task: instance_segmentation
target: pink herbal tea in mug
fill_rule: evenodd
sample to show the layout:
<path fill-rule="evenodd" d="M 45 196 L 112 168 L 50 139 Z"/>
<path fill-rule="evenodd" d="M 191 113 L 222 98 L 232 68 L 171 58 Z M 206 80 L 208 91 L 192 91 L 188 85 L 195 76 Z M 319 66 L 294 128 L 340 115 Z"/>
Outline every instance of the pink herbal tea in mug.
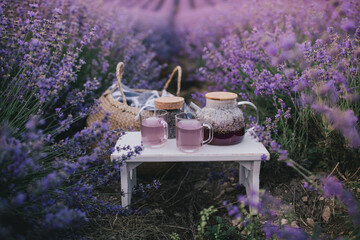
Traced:
<path fill-rule="evenodd" d="M 177 147 L 184 151 L 195 151 L 201 147 L 203 139 L 203 127 L 200 121 L 199 121 L 195 119 L 191 119 L 189 120 L 182 120 L 177 123 L 177 129 L 176 133 L 177 139 Z"/>
<path fill-rule="evenodd" d="M 140 122 L 141 120 L 140 128 L 142 141 L 145 146 L 154 147 L 159 147 L 163 146 L 166 141 L 168 137 L 168 126 L 166 121 L 164 120 L 167 115 L 167 112 L 163 110 L 145 110 L 140 113 Z"/>
<path fill-rule="evenodd" d="M 203 123 L 194 117 L 196 116 L 189 113 L 180 113 L 176 115 L 176 142 L 177 146 L 181 151 L 188 152 L 194 152 L 198 150 L 202 145 L 207 143 L 211 141 L 213 136 L 212 127 L 208 124 Z M 210 133 L 209 138 L 205 141 L 203 141 L 204 132 L 203 127 L 207 127 Z"/>

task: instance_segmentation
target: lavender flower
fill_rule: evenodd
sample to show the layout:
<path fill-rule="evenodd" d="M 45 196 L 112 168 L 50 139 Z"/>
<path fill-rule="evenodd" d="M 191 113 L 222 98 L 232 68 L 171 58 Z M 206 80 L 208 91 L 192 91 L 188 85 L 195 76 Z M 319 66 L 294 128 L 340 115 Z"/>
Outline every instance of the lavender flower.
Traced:
<path fill-rule="evenodd" d="M 310 107 L 316 111 L 323 114 L 329 119 L 332 126 L 336 129 L 340 130 L 344 136 L 348 139 L 351 146 L 355 148 L 360 146 L 360 136 L 358 131 L 356 127 L 357 119 L 357 118 L 352 110 L 348 110 L 344 112 L 337 108 L 331 108 L 325 105 L 323 105 L 319 103 L 315 103 Z"/>
<path fill-rule="evenodd" d="M 296 228 L 288 226 L 284 226 L 283 228 L 279 228 L 278 226 L 267 223 L 263 226 L 263 231 L 264 231 L 266 235 L 266 239 L 270 239 L 274 236 L 275 236 L 280 239 L 289 240 L 305 240 L 310 239 L 310 236 L 304 231 L 298 228 Z"/>
<path fill-rule="evenodd" d="M 62 0 L 57 2 L 45 1 L 37 3 L 30 1 L 13 1 L 1 0 L 0 5 L 0 29 L 2 38 L 0 40 L 0 72 L 2 79 L 0 86 L 0 108 L 2 113 L 0 119 L 0 141 L 1 145 L 0 162 L 1 171 L 0 184 L 0 220 L 12 215 L 18 224 L 24 226 L 19 232 L 10 222 L 0 221 L 0 237 L 5 238 L 46 238 L 52 234 L 53 238 L 64 238 L 68 229 L 86 221 L 89 216 L 103 214 L 130 214 L 119 205 L 99 200 L 95 195 L 94 190 L 118 178 L 121 163 L 107 163 L 106 158 L 112 151 L 116 140 L 124 133 L 117 130 L 109 131 L 107 118 L 87 129 L 77 131 L 79 120 L 84 118 L 92 109 L 92 105 L 99 94 L 99 88 L 106 88 L 114 78 L 112 67 L 119 61 L 118 56 L 129 62 L 125 81 L 131 86 L 154 86 L 159 85 L 158 77 L 162 67 L 154 60 L 155 54 L 145 46 L 146 34 L 138 33 L 125 19 L 129 20 L 126 16 L 114 11 L 110 12 L 98 2 L 74 1 Z M 127 156 L 131 157 L 141 153 L 142 147 L 127 149 Z M 55 230 L 62 233 L 55 237 L 50 230 Z M 99 64 L 94 67 L 90 66 L 94 61 Z M 153 184 L 158 187 L 158 182 Z"/>
<path fill-rule="evenodd" d="M 65 208 L 63 208 L 55 214 L 50 213 L 45 216 L 45 220 L 46 226 L 51 228 L 48 230 L 55 229 L 62 229 L 66 227 L 80 219 L 85 217 L 85 213 L 82 212 L 78 210 L 72 210 Z"/>
<path fill-rule="evenodd" d="M 355 227 L 359 227 L 360 225 L 360 209 L 357 200 L 356 200 L 351 192 L 347 190 L 346 190 L 342 193 L 341 198 L 341 200 L 347 208 L 347 211 L 349 215 L 352 219 L 353 224 Z"/>
<path fill-rule="evenodd" d="M 359 104 L 358 100 L 359 90 L 359 50 L 359 8 L 355 3 L 350 1 L 339 2 L 338 6 L 318 1 L 314 4 L 301 0 L 301 11 L 298 7 L 300 2 L 269 1 L 258 3 L 244 1 L 240 3 L 230 1 L 229 5 L 234 11 L 222 10 L 213 14 L 210 18 L 203 18 L 193 24 L 190 29 L 181 33 L 185 50 L 195 64 L 199 64 L 195 79 L 202 81 L 211 81 L 212 85 L 207 91 L 224 90 L 236 92 L 242 98 L 253 102 L 261 108 L 263 113 L 261 125 L 255 126 L 252 134 L 272 152 L 278 159 L 286 161 L 287 165 L 302 173 L 304 169 L 299 163 L 310 166 L 308 158 L 313 149 L 332 150 L 336 146 L 338 152 L 351 152 L 355 157 L 360 145 L 359 130 Z M 358 211 L 351 194 L 347 195 L 342 183 L 330 178 L 322 180 L 325 196 L 335 196 L 343 202 L 354 223 L 358 222 Z M 311 238 L 301 230 L 287 226 L 280 228 L 270 222 L 264 229 L 268 238 L 299 239 Z M 199 102 L 204 100 L 203 93 L 196 93 L 191 96 Z M 243 197 L 238 197 L 239 202 L 249 205 L 254 203 Z M 239 209 L 229 206 L 228 211 L 233 217 Z M 319 153 L 319 161 L 326 164 L 328 157 Z M 353 167 L 353 158 L 349 157 L 346 162 Z M 346 141 L 342 141 L 337 138 L 341 134 Z M 348 206 L 341 199 L 348 199 Z M 222 16 L 223 11 L 228 11 L 226 16 Z M 264 209 L 259 202 L 258 209 Z M 336 138 L 332 136 L 336 131 Z M 314 186 L 307 186 L 310 190 Z M 276 214 L 269 212 L 269 216 Z"/>
<path fill-rule="evenodd" d="M 322 180 L 322 184 L 323 184 L 322 188 L 325 194 L 323 195 L 326 197 L 333 196 L 340 197 L 344 191 L 343 184 L 337 180 L 333 177 L 327 177 Z"/>
<path fill-rule="evenodd" d="M 295 34 L 291 33 L 292 34 L 289 34 L 285 36 L 280 40 L 280 44 L 281 48 L 283 48 L 285 50 L 289 50 L 293 48 L 294 47 L 296 42 L 296 38 Z"/>
<path fill-rule="evenodd" d="M 321 189 L 323 190 L 325 198 L 326 197 L 336 197 L 344 204 L 347 209 L 349 216 L 351 216 L 354 226 L 356 227 L 360 226 L 360 209 L 354 197 L 351 192 L 345 189 L 343 183 L 338 180 L 334 177 L 333 178 L 332 176 L 321 179 L 321 184 L 322 182 Z"/>

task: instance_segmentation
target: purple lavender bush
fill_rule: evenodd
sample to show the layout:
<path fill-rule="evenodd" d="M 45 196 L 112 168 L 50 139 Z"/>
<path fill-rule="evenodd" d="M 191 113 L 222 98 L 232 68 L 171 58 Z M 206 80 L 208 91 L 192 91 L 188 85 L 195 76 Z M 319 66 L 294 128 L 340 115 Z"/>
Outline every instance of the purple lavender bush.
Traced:
<path fill-rule="evenodd" d="M 329 171 L 340 161 L 341 171 L 358 168 L 360 140 L 359 128 L 360 106 L 359 61 L 360 7 L 358 3 L 353 1 L 280 1 L 270 0 L 261 2 L 247 1 L 229 1 L 228 8 L 223 8 L 211 15 L 197 21 L 188 29 L 182 30 L 184 50 L 198 67 L 195 78 L 200 81 L 213 83 L 208 90 L 230 91 L 238 93 L 240 99 L 252 101 L 259 107 L 262 114 L 262 124 L 254 126 L 254 134 L 272 153 L 272 159 L 277 159 L 291 167 L 307 179 L 313 174 L 307 169 Z M 352 194 L 344 188 L 334 193 L 328 188 L 317 188 L 327 196 L 336 196 L 347 210 L 354 228 L 354 236 L 358 236 L 358 224 L 359 206 Z M 263 229 L 267 236 L 283 239 L 308 239 L 309 237 L 300 230 L 266 224 Z M 204 103 L 203 93 L 195 93 L 192 98 Z M 331 178 L 332 186 L 339 189 L 342 183 Z M 229 208 L 230 216 L 239 211 Z M 330 182 L 325 179 L 320 182 Z"/>
<path fill-rule="evenodd" d="M 359 109 L 359 58 L 358 54 L 360 25 L 359 6 L 351 1 L 345 1 L 337 4 L 319 1 L 314 4 L 307 1 L 293 2 L 273 1 L 257 4 L 244 1 L 240 7 L 234 3 L 228 3 L 238 17 L 232 15 L 232 11 L 228 10 L 227 18 L 224 18 L 222 12 L 212 15 L 218 25 L 209 20 L 204 23 L 199 20 L 198 29 L 211 29 L 215 34 L 201 36 L 200 30 L 185 35 L 184 41 L 204 64 L 197 70 L 197 80 L 214 82 L 209 90 L 224 90 L 238 92 L 241 99 L 253 101 L 262 107 L 264 126 L 257 126 L 257 133 L 269 148 L 280 155 L 280 159 L 285 159 L 288 155 L 309 167 L 316 167 L 327 162 L 329 168 L 335 165 L 333 155 L 337 161 L 343 158 L 351 165 L 350 159 L 356 157 L 360 143 L 358 125 Z M 194 98 L 203 101 L 202 94 L 194 94 Z M 280 149 L 283 144 L 287 144 L 288 153 Z M 233 29 L 227 34 L 222 33 L 223 29 Z M 336 145 L 341 145 L 344 152 L 339 152 Z M 223 24 L 219 31 L 215 31 L 214 27 Z M 203 50 L 196 46 L 206 44 Z M 312 147 L 310 142 L 318 143 L 316 147 Z M 202 55 L 196 53 L 202 50 Z"/>
<path fill-rule="evenodd" d="M 133 87 L 156 87 L 161 67 L 154 59 L 154 54 L 145 44 L 146 34 L 135 31 L 131 23 L 131 18 L 122 13 L 116 12 L 108 5 L 101 5 L 101 1 L 16 1 L 0 0 L 0 7 L 0 72 L 1 76 L 0 91 L 0 171 L 0 239 L 50 239 L 79 238 L 74 230 L 90 218 L 107 214 L 132 214 L 131 210 L 125 210 L 118 204 L 110 203 L 100 197 L 95 190 L 117 179 L 122 162 L 142 152 L 142 146 L 122 146 L 127 152 L 120 160 L 109 163 L 108 157 L 114 146 L 114 142 L 124 133 L 120 130 L 110 130 L 106 118 L 101 122 L 95 122 L 91 127 L 76 131 L 74 127 L 80 123 L 92 109 L 96 98 L 114 79 L 114 67 L 119 60 L 127 63 L 125 83 Z"/>
<path fill-rule="evenodd" d="M 249 198 L 242 195 L 237 196 L 237 202 L 234 204 L 229 203 L 225 200 L 223 204 L 227 210 L 229 216 L 234 219 L 237 225 L 242 225 L 245 233 L 252 233 L 253 238 L 258 239 L 282 239 L 290 240 L 293 239 L 334 239 L 319 232 L 319 225 L 316 225 L 312 234 L 307 233 L 297 225 L 296 221 L 292 222 L 288 221 L 291 217 L 291 212 L 289 209 L 285 210 L 281 210 L 282 208 L 286 208 L 279 199 L 275 198 L 267 192 L 262 192 L 260 195 L 260 201 L 255 200 L 252 193 Z M 359 229 L 360 225 L 360 208 L 358 203 L 351 192 L 345 188 L 343 183 L 332 176 L 329 176 L 318 179 L 318 183 L 311 186 L 307 184 L 306 188 L 312 189 L 309 191 L 317 191 L 318 196 L 323 196 L 328 199 L 334 198 L 342 204 L 353 225 L 353 230 L 351 234 L 345 238 L 336 238 L 339 239 L 358 239 L 360 235 Z M 252 211 L 256 211 L 258 215 L 251 215 L 245 207 L 250 207 Z"/>

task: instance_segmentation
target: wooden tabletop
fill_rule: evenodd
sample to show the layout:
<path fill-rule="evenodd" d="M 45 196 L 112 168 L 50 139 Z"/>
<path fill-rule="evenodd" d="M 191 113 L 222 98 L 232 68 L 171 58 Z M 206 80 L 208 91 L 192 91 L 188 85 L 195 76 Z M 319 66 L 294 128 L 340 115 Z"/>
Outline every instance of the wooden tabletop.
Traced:
<path fill-rule="evenodd" d="M 244 139 L 240 143 L 229 146 L 223 146 L 205 145 L 201 147 L 199 151 L 192 153 L 185 153 L 177 149 L 176 144 L 176 139 L 169 139 L 165 146 L 156 149 L 150 148 L 145 148 L 139 156 L 134 157 L 126 162 L 188 162 L 233 161 L 252 161 L 261 160 L 262 155 L 265 155 L 267 160 L 270 158 L 270 154 L 264 146 L 246 132 Z M 116 146 L 123 146 L 127 145 L 134 146 L 141 144 L 141 137 L 140 132 L 128 132 L 117 141 Z M 115 150 L 111 155 L 111 160 L 115 160 L 122 155 L 127 151 L 121 151 L 119 152 Z"/>

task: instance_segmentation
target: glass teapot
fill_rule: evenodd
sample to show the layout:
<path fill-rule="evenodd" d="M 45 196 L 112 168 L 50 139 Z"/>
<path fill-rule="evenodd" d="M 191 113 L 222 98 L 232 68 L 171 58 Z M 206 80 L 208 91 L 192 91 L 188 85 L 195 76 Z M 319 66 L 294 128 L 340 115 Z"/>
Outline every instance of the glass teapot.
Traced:
<path fill-rule="evenodd" d="M 237 102 L 237 94 L 230 92 L 210 92 L 205 95 L 206 99 L 206 105 L 203 109 L 199 107 L 191 101 L 190 108 L 195 111 L 197 117 L 203 122 L 211 124 L 214 130 L 213 139 L 209 144 L 216 145 L 232 145 L 241 142 L 244 136 L 245 132 L 245 123 L 244 116 L 242 110 L 237 106 L 244 105 L 249 105 L 255 109 L 257 116 L 256 123 L 258 123 L 258 111 L 256 106 L 252 103 L 247 101 L 243 101 Z M 205 135 L 207 134 L 205 130 Z"/>

